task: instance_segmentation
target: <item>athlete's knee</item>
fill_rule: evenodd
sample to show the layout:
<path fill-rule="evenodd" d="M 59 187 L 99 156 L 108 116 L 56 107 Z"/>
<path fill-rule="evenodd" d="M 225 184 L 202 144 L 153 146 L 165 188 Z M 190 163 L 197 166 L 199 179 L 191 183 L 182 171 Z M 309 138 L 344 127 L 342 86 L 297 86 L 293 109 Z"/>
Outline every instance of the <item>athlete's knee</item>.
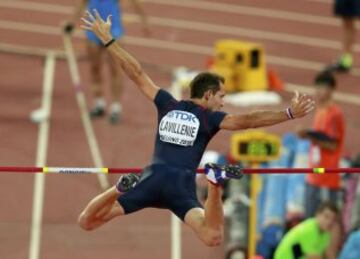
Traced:
<path fill-rule="evenodd" d="M 78 224 L 83 230 L 90 231 L 94 229 L 92 226 L 91 222 L 91 218 L 89 214 L 85 212 L 83 212 L 79 215 L 78 220 Z"/>
<path fill-rule="evenodd" d="M 204 234 L 202 238 L 202 240 L 206 246 L 213 247 L 221 245 L 223 241 L 223 232 L 220 230 L 216 230 L 208 229 Z"/>

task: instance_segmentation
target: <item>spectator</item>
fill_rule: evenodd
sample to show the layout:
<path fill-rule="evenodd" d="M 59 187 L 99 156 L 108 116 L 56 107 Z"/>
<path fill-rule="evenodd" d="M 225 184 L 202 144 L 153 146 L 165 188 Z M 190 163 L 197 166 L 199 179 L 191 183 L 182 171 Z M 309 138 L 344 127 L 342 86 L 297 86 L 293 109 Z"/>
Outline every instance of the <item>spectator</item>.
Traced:
<path fill-rule="evenodd" d="M 298 259 L 302 258 L 311 259 L 320 259 L 324 258 L 325 252 L 330 244 L 330 232 L 336 223 L 336 219 L 338 214 L 338 210 L 336 206 L 328 202 L 322 204 L 318 209 L 315 217 L 307 219 L 293 228 L 284 236 L 276 250 L 274 258 L 277 259 Z"/>
<path fill-rule="evenodd" d="M 309 130 L 302 130 L 299 135 L 310 140 L 311 144 L 309 160 L 311 167 L 338 168 L 343 148 L 345 128 L 343 114 L 340 108 L 333 100 L 333 96 L 336 85 L 335 79 L 331 73 L 327 71 L 320 74 L 315 79 L 317 107 L 313 124 L 313 128 Z M 330 200 L 337 204 L 340 199 L 341 179 L 339 174 L 328 174 L 324 175 L 318 174 L 310 174 L 306 176 L 305 197 L 305 217 L 308 218 L 314 216 L 317 206 L 322 202 Z M 341 240 L 342 228 L 339 220 L 332 230 L 331 243 L 326 252 L 328 258 L 337 258 L 337 254 L 340 247 Z"/>
<path fill-rule="evenodd" d="M 340 107 L 334 102 L 333 97 L 334 91 L 336 86 L 336 82 L 333 76 L 328 72 L 324 72 L 315 78 L 317 107 L 312 129 L 301 130 L 299 133 L 300 137 L 311 140 L 310 154 L 309 159 L 311 167 L 338 168 L 339 163 L 343 148 L 345 128 L 343 114 Z M 324 175 L 318 174 L 310 174 L 306 176 L 305 201 L 305 217 L 312 217 L 316 211 L 317 205 L 323 201 L 330 200 L 337 203 L 340 189 L 340 174 L 328 174 Z"/>

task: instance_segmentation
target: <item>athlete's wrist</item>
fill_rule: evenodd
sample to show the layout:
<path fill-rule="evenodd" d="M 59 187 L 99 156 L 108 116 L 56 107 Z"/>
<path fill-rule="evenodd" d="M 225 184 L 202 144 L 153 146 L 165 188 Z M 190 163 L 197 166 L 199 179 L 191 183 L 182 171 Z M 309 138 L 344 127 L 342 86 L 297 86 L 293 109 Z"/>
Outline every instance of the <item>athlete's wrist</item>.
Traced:
<path fill-rule="evenodd" d="M 105 33 L 102 35 L 98 37 L 101 39 L 101 40 L 103 44 L 104 45 L 110 41 L 114 38 L 111 33 Z"/>
<path fill-rule="evenodd" d="M 290 108 L 292 107 L 288 107 L 287 109 L 286 107 L 285 114 L 286 114 L 288 119 L 290 120 L 295 119 L 295 117 L 292 109 Z"/>
<path fill-rule="evenodd" d="M 104 43 L 103 46 L 106 48 L 113 44 L 116 40 L 113 38 L 111 38 L 111 39 Z"/>

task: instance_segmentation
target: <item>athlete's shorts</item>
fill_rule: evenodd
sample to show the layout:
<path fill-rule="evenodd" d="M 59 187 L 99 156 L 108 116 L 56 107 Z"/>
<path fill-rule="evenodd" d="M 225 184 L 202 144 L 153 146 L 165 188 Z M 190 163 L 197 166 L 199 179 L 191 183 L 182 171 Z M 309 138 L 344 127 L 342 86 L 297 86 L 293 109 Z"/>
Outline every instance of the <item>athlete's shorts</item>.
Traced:
<path fill-rule="evenodd" d="M 360 17 L 360 1 L 358 0 L 336 0 L 335 3 L 334 11 L 336 15 L 344 17 Z"/>
<path fill-rule="evenodd" d="M 125 214 L 129 214 L 145 208 L 157 208 L 168 209 L 184 221 L 185 216 L 188 211 L 194 208 L 202 208 L 202 206 L 198 200 L 196 194 L 196 185 L 195 181 L 196 173 L 190 170 L 165 165 L 155 164 L 144 169 L 139 182 L 135 187 L 119 197 L 118 200 L 119 204 L 123 207 Z"/>

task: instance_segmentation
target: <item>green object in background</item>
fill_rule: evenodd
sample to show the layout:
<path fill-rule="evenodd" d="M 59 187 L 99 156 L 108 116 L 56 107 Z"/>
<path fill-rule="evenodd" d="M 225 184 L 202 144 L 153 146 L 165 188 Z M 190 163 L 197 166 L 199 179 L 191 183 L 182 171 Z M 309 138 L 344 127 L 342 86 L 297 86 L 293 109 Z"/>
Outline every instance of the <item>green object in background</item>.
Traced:
<path fill-rule="evenodd" d="M 325 169 L 323 168 L 314 168 L 313 171 L 313 173 L 320 174 L 321 174 L 325 173 Z"/>
<path fill-rule="evenodd" d="M 339 61 L 339 65 L 346 69 L 350 69 L 352 67 L 353 63 L 353 58 L 351 54 L 344 54 L 340 57 Z"/>
<path fill-rule="evenodd" d="M 283 238 L 276 250 L 275 254 L 274 259 L 283 259 L 308 258 L 307 256 L 311 255 L 315 255 L 322 256 L 329 244 L 330 240 L 330 233 L 320 231 L 318 224 L 315 218 L 311 218 L 304 221 L 296 226 L 287 233 Z M 294 257 L 294 250 L 302 254 L 301 257 Z"/>
<path fill-rule="evenodd" d="M 246 131 L 248 132 L 234 133 L 231 140 L 231 154 L 234 159 L 239 161 L 258 162 L 264 162 L 274 160 L 279 157 L 281 142 L 280 138 L 276 135 L 270 134 L 263 131 Z"/>

